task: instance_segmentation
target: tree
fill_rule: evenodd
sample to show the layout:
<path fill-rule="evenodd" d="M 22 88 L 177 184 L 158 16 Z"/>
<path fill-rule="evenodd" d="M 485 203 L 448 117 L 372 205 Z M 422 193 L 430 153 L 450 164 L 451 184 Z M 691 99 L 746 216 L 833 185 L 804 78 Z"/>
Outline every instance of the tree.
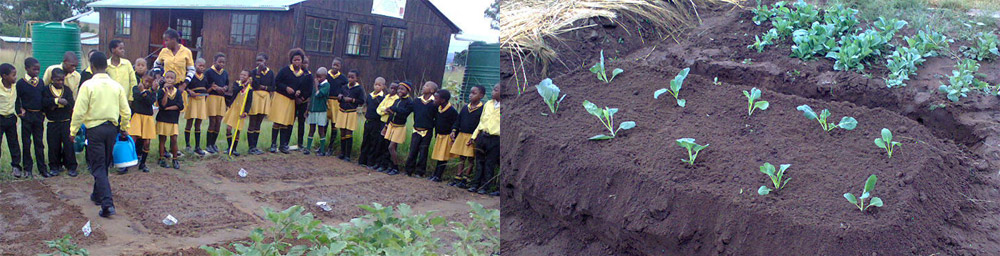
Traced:
<path fill-rule="evenodd" d="M 0 30 L 0 34 L 15 36 L 28 36 L 22 34 L 24 30 L 23 26 L 29 21 L 59 21 L 72 16 L 77 13 L 81 13 L 88 10 L 86 4 L 95 0 L 32 0 L 28 1 L 16 0 L 0 0 L 0 21 L 4 22 Z"/>
<path fill-rule="evenodd" d="M 500 0 L 494 0 L 494 1 L 488 9 L 484 11 L 484 17 L 492 19 L 491 25 L 492 29 L 499 30 L 500 28 L 499 16 L 500 6 Z"/>
<path fill-rule="evenodd" d="M 459 52 L 455 52 L 452 63 L 459 66 L 466 66 L 468 54 L 468 50 L 463 50 Z"/>

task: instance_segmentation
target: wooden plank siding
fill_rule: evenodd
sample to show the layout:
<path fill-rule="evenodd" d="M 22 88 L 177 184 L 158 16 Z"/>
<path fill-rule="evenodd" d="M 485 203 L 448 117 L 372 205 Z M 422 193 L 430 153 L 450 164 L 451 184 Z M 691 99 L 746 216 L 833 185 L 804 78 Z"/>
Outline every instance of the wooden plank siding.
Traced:
<path fill-rule="evenodd" d="M 102 8 L 97 10 L 100 12 L 99 45 L 98 50 L 107 53 L 109 52 L 107 45 L 114 39 L 122 40 L 125 44 L 126 57 L 127 55 L 131 62 L 140 57 L 144 57 L 149 53 L 148 49 L 150 34 L 149 26 L 151 18 L 149 10 L 141 9 L 108 9 Z M 131 12 L 131 35 L 127 36 L 119 36 L 115 35 L 115 29 L 116 19 L 115 12 L 119 10 Z M 86 51 L 82 54 L 86 55 Z"/>
<path fill-rule="evenodd" d="M 236 81 L 241 70 L 250 70 L 256 66 L 255 59 L 258 52 L 265 52 L 269 58 L 267 65 L 276 72 L 289 63 L 287 59 L 288 50 L 292 48 L 291 33 L 286 29 L 292 27 L 295 23 L 291 12 L 259 11 L 204 11 L 204 26 L 202 30 L 204 57 L 210 63 L 213 56 L 218 52 L 224 52 L 227 56 L 227 69 L 230 74 L 230 81 Z M 234 45 L 230 44 L 231 21 L 233 13 L 252 14 L 259 14 L 258 38 L 255 46 Z"/>

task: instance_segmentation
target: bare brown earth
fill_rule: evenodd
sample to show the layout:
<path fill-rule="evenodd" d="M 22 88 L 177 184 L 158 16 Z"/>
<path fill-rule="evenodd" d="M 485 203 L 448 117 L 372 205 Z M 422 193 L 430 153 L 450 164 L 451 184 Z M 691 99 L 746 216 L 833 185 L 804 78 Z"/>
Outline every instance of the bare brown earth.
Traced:
<path fill-rule="evenodd" d="M 231 162 L 209 157 L 195 163 L 182 163 L 182 170 L 154 168 L 151 173 L 131 172 L 126 175 L 112 175 L 111 180 L 117 212 L 110 220 L 96 216 L 99 208 L 88 201 L 94 179 L 86 175 L 73 178 L 64 176 L 36 181 L 0 183 L 0 255 L 31 255 L 50 251 L 43 242 L 71 234 L 74 241 L 90 251 L 91 255 L 205 255 L 198 247 L 202 245 L 225 246 L 232 242 L 245 239 L 252 228 L 270 224 L 263 218 L 263 208 L 284 209 L 293 205 L 303 205 L 326 224 L 333 225 L 364 214 L 354 205 L 378 202 L 384 205 L 407 203 L 417 211 L 435 211 L 453 221 L 467 220 L 467 201 L 475 201 L 493 209 L 499 206 L 498 198 L 477 195 L 444 185 L 402 175 L 388 176 L 331 158 L 293 154 L 243 157 Z M 313 204 L 317 201 L 331 201 L 335 209 L 330 212 L 323 212 Z M 80 229 L 88 220 L 92 222 L 94 233 L 85 238 Z M 175 226 L 166 226 L 160 221 L 169 214 L 180 220 Z M 240 179 L 236 174 L 240 168 L 248 169 L 249 177 Z"/>

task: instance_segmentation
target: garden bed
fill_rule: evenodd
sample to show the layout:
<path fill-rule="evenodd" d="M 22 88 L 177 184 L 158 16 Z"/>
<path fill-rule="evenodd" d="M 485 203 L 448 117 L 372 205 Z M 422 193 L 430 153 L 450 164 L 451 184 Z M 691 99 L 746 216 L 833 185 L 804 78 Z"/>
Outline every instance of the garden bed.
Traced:
<path fill-rule="evenodd" d="M 52 252 L 40 241 L 54 240 L 62 237 L 66 234 L 72 234 L 74 243 L 84 246 L 90 246 L 102 243 L 107 239 L 105 233 L 95 227 L 94 232 L 85 237 L 80 230 L 88 221 L 81 212 L 80 207 L 69 204 L 62 200 L 44 184 L 38 181 L 25 181 L 13 183 L 0 183 L 0 228 L 0 255 L 29 255 Z"/>
<path fill-rule="evenodd" d="M 292 158 L 280 156 L 266 156 L 259 159 L 248 160 L 243 158 L 233 161 L 214 161 L 208 165 L 208 169 L 217 175 L 224 177 L 234 182 L 243 183 L 262 183 L 272 181 L 282 181 L 299 180 L 323 177 L 339 177 L 359 173 L 363 168 L 345 163 L 339 163 L 331 157 L 314 157 L 308 156 L 300 158 Z M 238 173 L 240 168 L 246 169 L 248 173 L 247 177 L 240 177 Z"/>

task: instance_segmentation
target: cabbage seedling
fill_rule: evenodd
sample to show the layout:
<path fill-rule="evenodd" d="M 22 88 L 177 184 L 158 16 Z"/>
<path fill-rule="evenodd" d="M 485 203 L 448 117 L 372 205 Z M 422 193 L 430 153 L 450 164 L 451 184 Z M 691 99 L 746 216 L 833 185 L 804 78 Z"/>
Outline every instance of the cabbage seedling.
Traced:
<path fill-rule="evenodd" d="M 773 165 L 769 163 L 765 163 L 764 165 L 760 166 L 760 172 L 761 172 L 769 176 L 773 184 L 775 190 L 780 190 L 791 178 L 783 179 L 783 176 L 787 168 L 789 168 L 791 164 L 782 164 L 777 171 Z M 772 190 L 764 185 L 762 185 L 758 190 L 758 195 L 765 195 L 769 194 Z"/>
<path fill-rule="evenodd" d="M 689 156 L 687 160 L 681 159 L 681 161 L 690 164 L 688 165 L 693 165 L 696 158 L 699 152 L 709 146 L 709 144 L 702 145 L 698 145 L 693 138 L 682 138 L 676 140 L 677 145 L 684 148 L 688 150 L 688 156 Z"/>
<path fill-rule="evenodd" d="M 560 98 L 560 89 L 554 84 L 553 84 L 551 79 L 547 78 L 537 85 L 536 86 L 538 92 L 550 109 L 551 113 L 556 113 L 562 100 L 565 98 L 566 94 L 562 94 Z"/>
<path fill-rule="evenodd" d="M 876 175 L 872 174 L 867 180 L 864 186 L 864 190 L 861 196 L 857 197 L 850 193 L 845 193 L 844 196 L 848 201 L 858 207 L 862 212 L 866 209 L 872 206 L 879 207 L 883 206 L 882 200 L 878 197 L 873 197 L 872 198 L 870 194 L 873 190 L 876 184 L 877 179 Z M 865 206 L 864 200 L 871 197 L 869 204 Z"/>
<path fill-rule="evenodd" d="M 591 72 L 597 74 L 598 79 L 606 83 L 610 83 L 616 76 L 623 72 L 622 68 L 617 68 L 613 70 L 610 79 L 607 75 L 604 59 L 603 50 L 601 50 L 600 55 L 600 61 L 594 64 L 590 69 Z"/>
<path fill-rule="evenodd" d="M 881 134 L 882 138 L 875 139 L 874 143 L 879 147 L 885 149 L 887 153 L 889 158 L 891 158 L 893 151 L 894 146 L 901 145 L 901 143 L 896 141 L 892 141 L 892 134 L 890 130 L 886 128 L 881 128 Z"/>
<path fill-rule="evenodd" d="M 589 138 L 589 140 L 606 140 L 614 138 L 619 130 L 627 130 L 635 127 L 636 125 L 634 121 L 621 122 L 617 129 L 614 129 L 614 122 L 613 115 L 619 110 L 616 108 L 611 108 L 605 107 L 602 109 L 597 107 L 595 104 L 585 100 L 583 105 L 587 111 L 593 115 L 598 117 L 601 122 L 610 133 L 610 135 L 600 134 Z"/>
<path fill-rule="evenodd" d="M 662 88 L 654 92 L 654 99 L 658 99 L 659 96 L 664 93 L 670 93 L 674 97 L 676 101 L 678 106 L 685 107 L 686 103 L 686 99 L 679 99 L 679 91 L 682 87 L 682 83 L 686 78 L 689 73 L 690 68 L 685 68 L 676 75 L 674 79 L 670 81 L 670 88 Z"/>
<path fill-rule="evenodd" d="M 769 102 L 765 101 L 755 101 L 761 97 L 761 91 L 754 87 L 749 92 L 744 90 L 743 93 L 748 100 L 748 116 L 751 116 L 755 109 L 766 110 L 769 106 Z"/>
<path fill-rule="evenodd" d="M 817 120 L 821 125 L 824 131 L 830 131 L 835 128 L 839 128 L 847 130 L 853 130 L 857 125 L 857 121 L 852 117 L 843 117 L 840 122 L 836 124 L 832 123 L 827 123 L 827 118 L 831 115 L 828 109 L 823 109 L 819 115 L 814 112 L 810 106 L 806 105 L 800 105 L 796 109 L 804 112 L 804 116 L 811 120 Z"/>

